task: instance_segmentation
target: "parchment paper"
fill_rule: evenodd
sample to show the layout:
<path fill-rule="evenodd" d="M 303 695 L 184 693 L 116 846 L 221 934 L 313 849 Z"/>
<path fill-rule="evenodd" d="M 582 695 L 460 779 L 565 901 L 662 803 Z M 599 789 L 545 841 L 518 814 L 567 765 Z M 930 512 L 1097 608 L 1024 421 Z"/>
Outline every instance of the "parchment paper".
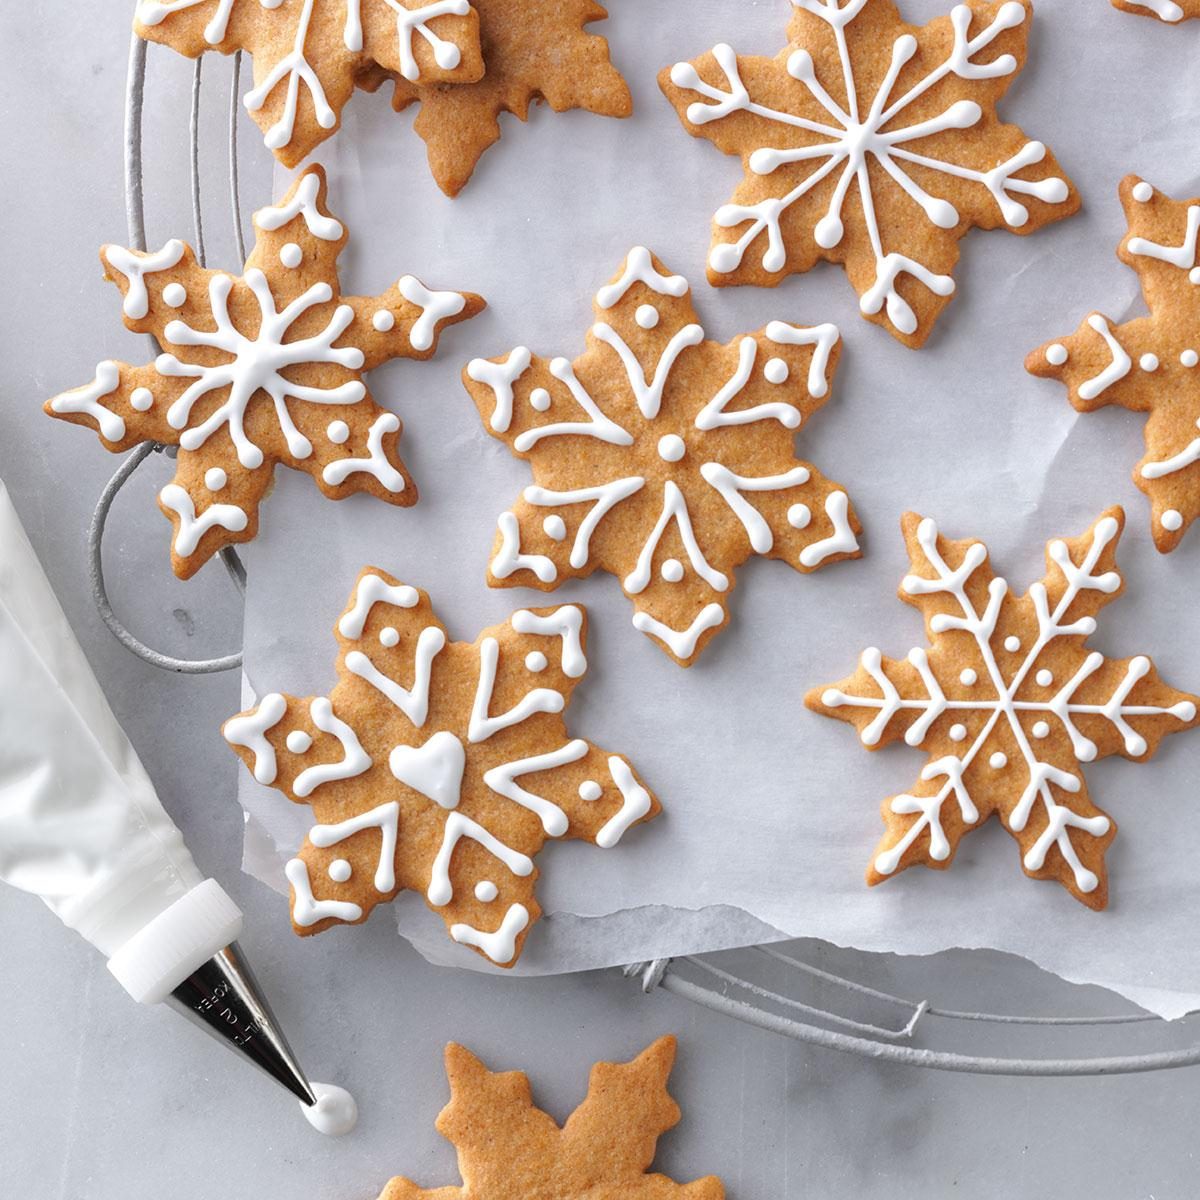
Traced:
<path fill-rule="evenodd" d="M 732 624 L 686 672 L 631 627 L 631 610 L 614 579 L 600 575 L 561 589 L 556 599 L 586 602 L 591 614 L 590 674 L 568 713 L 573 731 L 628 753 L 663 800 L 665 814 L 608 854 L 582 844 L 547 845 L 539 860 L 545 918 L 530 937 L 519 971 L 561 972 L 803 934 L 868 950 L 924 954 L 950 947 L 991 947 L 1022 955 L 1070 980 L 1104 984 L 1169 1017 L 1200 1006 L 1200 909 L 1195 879 L 1200 853 L 1200 738 L 1170 738 L 1149 766 L 1114 760 L 1087 768 L 1092 796 L 1122 827 L 1110 852 L 1111 908 L 1095 915 L 1058 888 L 1023 877 L 1016 845 L 995 821 L 964 840 L 951 872 L 912 871 L 869 891 L 862 876 L 880 832 L 879 802 L 911 784 L 925 757 L 902 746 L 868 755 L 849 728 L 805 711 L 805 688 L 842 677 L 868 644 L 898 657 L 923 640 L 918 615 L 894 596 L 907 564 L 897 525 L 906 508 L 936 517 L 947 534 L 985 539 L 998 569 L 1020 590 L 1041 574 L 1045 539 L 1082 531 L 1107 504 L 1124 503 L 1131 519 L 1119 555 L 1128 593 L 1102 616 L 1094 647 L 1115 654 L 1149 653 L 1175 685 L 1200 688 L 1196 603 L 1200 541 L 1160 558 L 1148 537 L 1148 507 L 1129 479 L 1141 451 L 1141 418 L 1115 410 L 1078 417 L 1061 387 L 1024 374 L 1024 353 L 1098 308 L 1117 319 L 1138 307 L 1135 277 L 1113 257 L 1124 228 L 1115 185 L 1130 170 L 1183 197 L 1197 191 L 1200 31 L 1121 15 L 1102 0 L 1055 0 L 1038 8 L 1029 63 L 1000 111 L 1053 148 L 1084 194 L 1085 212 L 1028 238 L 974 232 L 963 242 L 957 297 L 925 349 L 914 354 L 859 318 L 855 296 L 840 270 L 824 267 L 773 290 L 709 288 L 703 278 L 710 216 L 741 176 L 737 161 L 686 135 L 653 81 L 658 68 L 727 40 L 742 52 L 775 54 L 791 10 L 786 0 L 613 0 L 603 31 L 635 94 L 635 117 L 623 122 L 538 109 L 527 126 L 502 117 L 503 135 L 456 202 L 443 198 L 425 169 L 423 145 L 379 94 L 352 102 L 343 133 L 318 154 L 330 170 L 335 210 L 352 228 L 343 284 L 369 294 L 411 271 L 432 286 L 480 290 L 492 305 L 481 318 L 447 333 L 435 362 L 393 364 L 372 373 L 371 391 L 405 420 L 402 450 L 421 488 L 420 504 L 404 511 L 362 497 L 331 505 L 303 477 L 282 470 L 257 542 L 248 549 L 247 692 L 326 693 L 333 680 L 332 624 L 361 565 L 375 563 L 428 590 L 455 638 L 467 639 L 537 595 L 519 589 L 488 591 L 483 580 L 497 515 L 528 481 L 527 467 L 485 434 L 457 375 L 465 361 L 527 343 L 539 353 L 573 356 L 582 349 L 593 294 L 634 243 L 646 243 L 689 280 L 708 335 L 723 340 L 772 320 L 838 323 L 847 345 L 830 401 L 798 438 L 800 455 L 846 486 L 865 525 L 865 559 L 801 577 L 782 564 L 753 560 L 740 572 Z M 283 891 L 282 863 L 304 837 L 309 814 L 240 772 L 239 795 L 247 813 L 246 870 Z M 394 907 L 401 931 L 433 959 L 480 970 L 487 964 L 446 938 L 440 919 L 410 894 Z M 923 21 L 948 7 L 942 0 L 905 0 L 906 16 Z"/>

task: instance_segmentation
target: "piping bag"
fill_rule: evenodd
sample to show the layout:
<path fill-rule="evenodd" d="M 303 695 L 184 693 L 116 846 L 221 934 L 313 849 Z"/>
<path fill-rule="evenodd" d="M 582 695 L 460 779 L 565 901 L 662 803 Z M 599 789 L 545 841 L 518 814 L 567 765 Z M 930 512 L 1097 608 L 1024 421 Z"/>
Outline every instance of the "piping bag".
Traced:
<path fill-rule="evenodd" d="M 158 798 L 149 777 L 107 703 L 26 536 L 5 487 L 0 480 L 0 880 L 42 898 L 55 914 L 107 957 L 109 970 L 137 1002 L 168 1004 L 255 1065 L 299 1099 L 311 1123 L 326 1133 L 346 1132 L 353 1123 L 354 1101 L 341 1089 L 308 1082 L 237 944 L 244 915 L 215 880 L 203 877 Z"/>

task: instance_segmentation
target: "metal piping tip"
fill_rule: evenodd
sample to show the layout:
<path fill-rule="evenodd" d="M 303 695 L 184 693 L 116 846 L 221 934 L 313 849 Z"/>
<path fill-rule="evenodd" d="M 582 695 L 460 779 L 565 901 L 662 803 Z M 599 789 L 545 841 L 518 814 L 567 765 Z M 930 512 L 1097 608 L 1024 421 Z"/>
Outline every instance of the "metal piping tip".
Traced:
<path fill-rule="evenodd" d="M 207 961 L 174 989 L 166 1002 L 216 1039 L 245 1057 L 307 1106 L 316 1105 L 317 1099 L 236 941 Z"/>

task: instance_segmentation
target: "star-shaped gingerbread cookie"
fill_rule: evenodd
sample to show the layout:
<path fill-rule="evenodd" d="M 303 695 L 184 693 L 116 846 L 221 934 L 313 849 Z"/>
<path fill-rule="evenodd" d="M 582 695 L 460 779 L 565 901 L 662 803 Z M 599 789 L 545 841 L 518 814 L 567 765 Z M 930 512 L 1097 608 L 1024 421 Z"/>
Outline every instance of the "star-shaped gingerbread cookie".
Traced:
<path fill-rule="evenodd" d="M 363 491 L 400 507 L 414 504 L 418 494 L 397 452 L 402 425 L 398 416 L 374 403 L 363 381 L 363 373 L 393 358 L 427 359 L 435 352 L 441 329 L 474 316 L 485 304 L 476 294 L 430 290 L 408 274 L 376 297 L 343 296 L 338 282 L 337 259 L 349 235 L 327 209 L 325 173 L 317 166 L 298 178 L 280 204 L 260 210 L 254 217 L 256 242 L 240 277 L 200 266 L 189 246 L 174 239 L 150 254 L 106 245 L 100 252 L 105 274 L 122 291 L 124 322 L 130 330 L 154 335 L 164 350 L 152 363 L 136 367 L 111 360 L 99 363 L 92 383 L 51 398 L 44 407 L 49 415 L 94 429 L 107 449 L 120 453 L 145 440 L 179 447 L 174 480 L 159 495 L 159 505 L 175 527 L 171 561 L 176 575 L 187 579 L 224 545 L 251 540 L 257 534 L 259 506 L 270 487 L 276 463 L 309 473 L 325 496 L 335 500 Z"/>
<path fill-rule="evenodd" d="M 739 57 L 728 44 L 662 72 L 659 83 L 689 132 L 742 159 L 745 174 L 731 201 L 716 211 L 708 275 L 712 284 L 778 285 L 788 274 L 807 272 L 821 259 L 843 264 L 866 317 L 912 348 L 923 344 L 954 292 L 959 240 L 974 226 L 1026 234 L 1077 211 L 1080 198 L 1047 148 L 997 117 L 996 106 L 1024 63 L 1032 7 L 1029 0 L 970 1 L 921 28 L 905 24 L 892 0 L 794 0 L 788 45 L 776 58 Z"/>
<path fill-rule="evenodd" d="M 574 361 L 539 358 L 522 345 L 502 359 L 471 361 L 462 376 L 489 432 L 532 465 L 534 482 L 502 516 L 487 580 L 491 586 L 526 586 L 548 591 L 599 568 L 617 576 L 636 609 L 632 622 L 682 665 L 689 666 L 726 621 L 735 569 L 755 554 L 781 559 L 802 573 L 858 554 L 858 522 L 844 491 L 794 455 L 794 434 L 825 403 L 841 349 L 836 326 L 801 327 L 776 321 L 727 345 L 705 340 L 684 278 L 672 274 L 644 247 L 635 247 L 618 275 L 597 293 L 587 351 Z"/>
<path fill-rule="evenodd" d="M 329 697 L 299 699 L 275 693 L 224 725 L 224 736 L 260 783 L 273 786 L 294 802 L 311 806 L 316 820 L 300 853 L 286 865 L 297 933 L 316 934 L 338 923 L 358 923 L 404 888 L 420 892 L 445 922 L 451 937 L 502 966 L 513 965 L 540 910 L 535 899 L 535 856 L 548 839 L 579 838 L 610 850 L 631 826 L 656 816 L 660 807 L 625 759 L 568 734 L 562 714 L 586 671 L 586 612 L 576 605 L 517 611 L 504 624 L 485 630 L 474 644 L 451 642 L 424 593 L 374 568 L 365 568 L 336 627 L 338 680 Z"/>
<path fill-rule="evenodd" d="M 244 97 L 245 106 L 264 132 L 265 143 L 287 167 L 295 166 L 338 129 L 344 105 L 372 68 L 421 85 L 478 81 L 484 72 L 477 13 L 468 0 L 138 0 L 134 24 L 138 35 L 194 58 L 211 49 L 227 54 L 244 49 L 253 56 L 254 86 Z"/>
<path fill-rule="evenodd" d="M 437 1119 L 436 1127 L 456 1148 L 463 1185 L 426 1190 L 400 1176 L 390 1181 L 378 1200 L 724 1200 L 723 1184 L 713 1175 L 682 1185 L 659 1173 L 648 1174 L 660 1136 L 679 1122 L 681 1112 L 665 1088 L 676 1054 L 676 1038 L 669 1036 L 657 1040 L 629 1063 L 598 1063 L 592 1069 L 587 1095 L 562 1127 L 533 1103 L 529 1082 L 524 1072 L 493 1073 L 465 1047 L 450 1043 L 444 1055 L 452 1097 Z"/>

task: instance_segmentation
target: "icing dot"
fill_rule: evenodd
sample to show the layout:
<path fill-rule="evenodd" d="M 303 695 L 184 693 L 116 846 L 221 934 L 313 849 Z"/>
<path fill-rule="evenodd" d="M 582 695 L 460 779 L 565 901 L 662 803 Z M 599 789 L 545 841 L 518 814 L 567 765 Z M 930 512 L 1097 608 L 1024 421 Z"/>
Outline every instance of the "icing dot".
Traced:
<path fill-rule="evenodd" d="M 217 492 L 224 488 L 227 482 L 227 474 L 221 467 L 214 467 L 207 470 L 205 474 L 205 485 L 210 491 Z"/>
<path fill-rule="evenodd" d="M 352 872 L 351 864 L 347 860 L 339 858 L 331 861 L 327 869 L 328 875 L 334 882 L 343 883 L 350 879 Z"/>
<path fill-rule="evenodd" d="M 800 502 L 789 507 L 787 514 L 788 523 L 795 529 L 803 529 L 811 522 L 811 512 L 807 505 Z"/>
<path fill-rule="evenodd" d="M 957 742 L 963 741 L 967 735 L 966 727 L 960 723 L 956 723 L 950 727 L 948 735 L 951 740 Z"/>
<path fill-rule="evenodd" d="M 181 284 L 173 282 L 164 287 L 162 294 L 163 302 L 169 306 L 175 308 L 181 307 L 187 301 L 187 291 Z"/>
<path fill-rule="evenodd" d="M 1180 363 L 1185 367 L 1194 369 L 1200 361 L 1200 356 L 1195 349 L 1186 349 L 1180 356 Z"/>
<path fill-rule="evenodd" d="M 286 738 L 287 749 L 294 754 L 305 754 L 312 745 L 312 738 L 308 733 L 302 730 L 292 730 Z"/>
<path fill-rule="evenodd" d="M 1044 668 L 1037 672 L 1036 677 L 1036 681 L 1040 686 L 1047 687 L 1053 683 L 1054 679 L 1053 673 L 1049 670 Z"/>
<path fill-rule="evenodd" d="M 1132 190 L 1133 198 L 1137 201 L 1143 203 L 1147 202 L 1152 198 L 1153 190 L 1150 184 L 1142 180 L 1134 186 Z"/>
<path fill-rule="evenodd" d="M 1178 510 L 1168 509 L 1162 514 L 1161 521 L 1163 528 L 1173 533 L 1182 527 L 1183 521 L 1182 515 Z"/>
<path fill-rule="evenodd" d="M 967 686 L 971 686 L 975 684 L 978 678 L 977 673 L 973 668 L 966 668 L 961 671 L 959 678 L 961 683 Z"/>
<path fill-rule="evenodd" d="M 148 410 L 152 407 L 154 400 L 153 394 L 148 388 L 142 387 L 137 387 L 131 394 L 129 400 L 131 407 L 138 411 L 143 412 Z"/>
<path fill-rule="evenodd" d="M 341 445 L 348 440 L 350 433 L 349 427 L 347 423 L 341 420 L 335 420 L 329 424 L 326 432 L 330 442 Z"/>
<path fill-rule="evenodd" d="M 489 880 L 484 880 L 479 882 L 475 885 L 474 892 L 476 899 L 483 903 L 489 903 L 495 900 L 498 894 L 498 889 L 495 883 Z"/>
<path fill-rule="evenodd" d="M 999 770 L 1005 767 L 1008 761 L 1006 755 L 999 751 L 992 754 L 989 759 L 989 764 L 994 770 Z"/>
<path fill-rule="evenodd" d="M 551 398 L 549 393 L 546 389 L 538 387 L 532 390 L 529 397 L 530 404 L 536 411 L 543 412 L 547 411 L 551 404 Z"/>
<path fill-rule="evenodd" d="M 1068 360 L 1068 350 L 1062 343 L 1054 343 L 1046 349 L 1045 356 L 1048 363 L 1055 366 L 1061 366 Z"/>
<path fill-rule="evenodd" d="M 380 644 L 386 648 L 391 648 L 396 646 L 400 640 L 400 634 L 394 627 L 388 626 L 382 629 L 379 634 L 379 638 Z"/>
<path fill-rule="evenodd" d="M 547 658 L 541 651 L 532 651 L 525 657 L 525 665 L 528 670 L 535 673 L 545 670 L 547 666 Z"/>
<path fill-rule="evenodd" d="M 1159 365 L 1159 360 L 1157 356 L 1151 353 L 1145 353 L 1139 360 L 1139 365 L 1143 371 L 1152 372 L 1158 369 Z"/>
<path fill-rule="evenodd" d="M 1194 284 L 1200 284 L 1200 267 L 1194 267 L 1189 273 L 1189 281 Z"/>
<path fill-rule="evenodd" d="M 1032 728 L 1032 733 L 1035 738 L 1043 739 L 1049 735 L 1050 727 L 1046 721 L 1037 721 Z"/>
<path fill-rule="evenodd" d="M 600 785 L 593 780 L 585 780 L 579 785 L 578 792 L 581 799 L 589 802 L 598 800 L 602 794 L 602 789 Z"/>
<path fill-rule="evenodd" d="M 669 558 L 662 563 L 660 570 L 662 578 L 669 583 L 677 583 L 682 580 L 684 573 L 684 569 L 682 563 L 678 560 L 674 558 Z"/>
<path fill-rule="evenodd" d="M 782 358 L 773 357 L 765 364 L 763 372 L 767 381 L 773 384 L 781 384 L 786 381 L 789 375 L 789 366 Z"/>
<path fill-rule="evenodd" d="M 372 318 L 372 324 L 375 330 L 379 332 L 387 332 L 393 329 L 395 324 L 395 318 L 393 313 L 387 309 L 379 309 L 374 314 Z"/>
<path fill-rule="evenodd" d="M 682 438 L 675 434 L 667 434 L 660 438 L 657 449 L 660 456 L 665 462 L 676 462 L 683 458 L 686 448 Z"/>
<path fill-rule="evenodd" d="M 282 264 L 289 269 L 293 269 L 299 266 L 303 259 L 303 253 L 300 246 L 292 241 L 281 246 L 279 257 Z"/>
<path fill-rule="evenodd" d="M 1021 646 L 1020 639 L 1014 635 L 1010 635 L 1004 639 L 1004 649 L 1014 653 L 1020 650 Z"/>
<path fill-rule="evenodd" d="M 635 321 L 643 329 L 652 329 L 658 325 L 660 318 L 658 310 L 651 304 L 643 304 L 636 309 L 635 316 Z"/>
<path fill-rule="evenodd" d="M 555 514 L 545 518 L 543 522 L 543 530 L 548 537 L 556 542 L 564 539 L 566 535 L 566 527 L 563 518 Z"/>

